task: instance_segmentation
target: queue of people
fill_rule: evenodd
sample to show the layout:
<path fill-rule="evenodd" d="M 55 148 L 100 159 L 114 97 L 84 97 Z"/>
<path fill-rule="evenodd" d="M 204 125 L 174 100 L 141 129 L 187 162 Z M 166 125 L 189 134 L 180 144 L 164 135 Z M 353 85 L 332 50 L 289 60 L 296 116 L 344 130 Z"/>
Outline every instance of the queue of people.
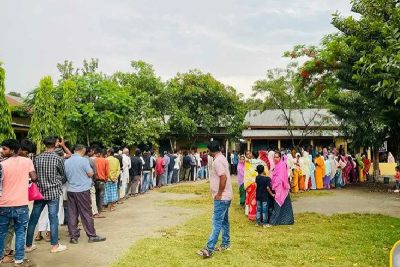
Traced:
<path fill-rule="evenodd" d="M 92 148 L 77 144 L 72 151 L 66 146 L 63 140 L 53 136 L 44 139 L 45 151 L 33 157 L 34 145 L 28 140 L 24 140 L 20 143 L 13 139 L 4 140 L 1 145 L 0 170 L 0 247 L 2 263 L 12 263 L 16 266 L 25 266 L 30 263 L 25 259 L 25 253 L 30 253 L 38 249 L 34 243 L 44 239 L 50 243 L 50 253 L 59 253 L 67 250 L 67 245 L 59 243 L 59 225 L 67 225 L 71 245 L 79 244 L 80 232 L 77 222 L 81 223 L 90 243 L 106 241 L 105 237 L 98 235 L 95 226 L 95 220 L 104 218 L 119 207 L 126 199 L 144 194 L 153 189 L 182 181 L 194 181 L 198 179 L 209 179 L 209 158 L 208 153 L 186 152 L 164 152 L 161 156 L 149 151 L 135 150 L 132 157 L 128 148 L 113 148 L 106 149 L 98 147 Z M 15 234 L 15 251 L 10 247 Z M 28 207 L 32 205 L 30 213 Z M 31 199 L 33 194 L 35 198 Z"/>
<path fill-rule="evenodd" d="M 256 152 L 247 151 L 245 155 L 240 155 L 237 167 L 239 191 L 240 196 L 239 201 L 241 205 L 245 208 L 245 213 L 251 221 L 257 221 L 256 225 L 264 225 L 266 228 L 272 225 L 287 224 L 294 224 L 293 214 L 289 192 L 296 193 L 312 190 L 327 190 L 337 188 L 342 188 L 347 185 L 353 183 L 364 182 L 369 179 L 369 170 L 371 166 L 371 162 L 366 155 L 357 155 L 354 157 L 345 153 L 341 147 L 330 151 L 326 148 L 319 151 L 310 147 L 307 149 L 299 148 L 299 149 L 276 151 L 260 151 Z"/>

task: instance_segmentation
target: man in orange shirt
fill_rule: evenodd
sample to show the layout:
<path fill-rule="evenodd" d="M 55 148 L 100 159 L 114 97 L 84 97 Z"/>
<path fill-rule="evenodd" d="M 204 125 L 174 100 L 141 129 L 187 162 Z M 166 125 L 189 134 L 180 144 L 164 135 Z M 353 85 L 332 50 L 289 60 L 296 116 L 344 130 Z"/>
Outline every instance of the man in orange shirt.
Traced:
<path fill-rule="evenodd" d="M 97 157 L 95 162 L 96 168 L 95 180 L 96 194 L 96 201 L 98 209 L 99 213 L 100 212 L 104 211 L 104 204 L 105 184 L 108 179 L 110 171 L 109 168 L 109 163 L 107 159 L 105 158 L 107 153 L 106 154 L 106 150 L 102 149 L 96 149 L 96 151 Z"/>

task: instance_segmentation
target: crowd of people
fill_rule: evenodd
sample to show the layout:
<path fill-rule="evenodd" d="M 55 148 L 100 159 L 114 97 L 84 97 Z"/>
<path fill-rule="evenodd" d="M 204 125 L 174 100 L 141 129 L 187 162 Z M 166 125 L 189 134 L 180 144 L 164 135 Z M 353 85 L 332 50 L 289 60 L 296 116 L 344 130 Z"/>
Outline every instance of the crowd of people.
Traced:
<path fill-rule="evenodd" d="M 243 156 L 234 151 L 226 153 L 217 143 L 208 147 L 210 152 L 198 152 L 194 150 L 181 152 L 164 151 L 158 155 L 149 150 L 142 151 L 138 148 L 131 154 L 128 148 L 116 148 L 86 147 L 78 144 L 71 150 L 66 146 L 63 140 L 53 136 L 44 139 L 45 152 L 33 156 L 34 146 L 29 140 L 24 140 L 20 143 L 13 139 L 4 140 L 1 145 L 0 170 L 0 249 L 3 263 L 14 262 L 14 266 L 24 266 L 26 254 L 38 249 L 34 243 L 44 239 L 50 243 L 50 253 L 56 253 L 64 251 L 68 248 L 59 242 L 59 225 L 67 225 L 71 244 L 77 244 L 80 237 L 78 222 L 81 222 L 89 242 L 101 242 L 107 239 L 98 235 L 95 228 L 94 220 L 104 218 L 127 199 L 144 194 L 153 189 L 184 181 L 194 181 L 200 179 L 209 179 L 215 203 L 215 212 L 221 211 L 223 205 L 223 214 L 228 214 L 232 193 L 230 182 L 230 174 L 237 174 L 240 198 L 240 203 L 244 208 L 246 216 L 258 226 L 289 225 L 295 223 L 289 192 L 295 193 L 311 190 L 341 188 L 350 183 L 364 182 L 369 179 L 369 170 L 371 163 L 365 155 L 352 156 L 344 153 L 342 148 L 329 150 L 325 148 L 320 151 L 312 148 L 294 150 L 246 152 Z M 209 249 L 201 251 L 201 255 L 211 255 L 218 237 L 215 231 L 209 241 Z M 227 220 L 219 212 L 220 222 L 214 221 L 218 225 L 217 231 L 229 227 Z M 229 247 L 229 239 L 226 235 L 222 249 Z M 36 188 L 39 194 L 39 198 L 30 199 Z M 15 251 L 10 247 L 15 234 Z M 30 213 L 28 207 L 33 199 L 33 205 Z M 400 167 L 398 173 L 400 181 Z"/>
<path fill-rule="evenodd" d="M 250 220 L 257 221 L 257 225 L 261 224 L 260 218 L 264 217 L 262 224 L 266 226 L 278 224 L 291 224 L 294 222 L 289 192 L 294 193 L 304 192 L 310 190 L 326 190 L 338 188 L 342 188 L 351 183 L 366 182 L 369 178 L 369 171 L 371 166 L 371 162 L 365 154 L 353 156 L 345 153 L 341 145 L 338 149 L 334 148 L 333 149 L 323 148 L 319 151 L 312 147 L 277 151 L 260 151 L 256 153 L 248 152 L 244 155 L 240 156 L 237 168 L 240 199 L 240 204 L 244 206 L 246 214 Z"/>
<path fill-rule="evenodd" d="M 0 247 L 2 263 L 12 263 L 16 266 L 23 266 L 28 263 L 25 259 L 25 253 L 30 253 L 37 249 L 34 243 L 43 240 L 50 242 L 50 253 L 64 252 L 68 246 L 59 243 L 59 225 L 67 225 L 71 244 L 77 244 L 80 237 L 78 222 L 81 223 L 90 243 L 106 241 L 105 237 L 98 235 L 95 228 L 94 220 L 104 218 L 127 199 L 146 193 L 154 188 L 165 186 L 182 181 L 194 181 L 200 179 L 208 179 L 211 159 L 208 153 L 199 153 L 193 150 L 189 152 L 165 152 L 159 155 L 149 151 L 142 151 L 137 149 L 131 154 L 128 148 L 116 148 L 86 147 L 82 145 L 77 145 L 72 149 L 68 148 L 62 139 L 52 136 L 43 139 L 45 150 L 37 155 L 32 154 L 35 150 L 34 145 L 28 140 L 18 141 L 14 139 L 4 140 L 1 145 L 0 170 Z M 10 247 L 15 234 L 15 250 Z M 29 213 L 30 200 L 33 204 Z"/>

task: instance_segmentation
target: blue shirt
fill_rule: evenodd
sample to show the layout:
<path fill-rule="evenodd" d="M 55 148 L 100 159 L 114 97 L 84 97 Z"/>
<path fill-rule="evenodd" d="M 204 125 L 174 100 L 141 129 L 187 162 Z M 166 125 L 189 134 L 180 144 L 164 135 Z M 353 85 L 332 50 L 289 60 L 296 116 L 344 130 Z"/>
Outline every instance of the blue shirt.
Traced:
<path fill-rule="evenodd" d="M 65 161 L 65 172 L 68 182 L 68 187 L 67 192 L 83 192 L 91 189 L 93 180 L 86 174 L 92 172 L 93 172 L 88 159 L 81 156 L 77 154 L 73 154 L 71 158 Z"/>

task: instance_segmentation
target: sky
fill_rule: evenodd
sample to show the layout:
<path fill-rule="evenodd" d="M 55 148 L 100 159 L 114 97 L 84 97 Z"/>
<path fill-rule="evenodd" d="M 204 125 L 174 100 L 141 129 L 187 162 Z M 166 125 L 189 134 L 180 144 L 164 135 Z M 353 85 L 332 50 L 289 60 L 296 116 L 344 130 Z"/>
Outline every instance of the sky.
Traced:
<path fill-rule="evenodd" d="M 196 69 L 211 73 L 219 80 L 234 87 L 246 96 L 250 96 L 253 83 L 257 80 L 264 78 L 268 69 L 285 66 L 289 61 L 281 56 L 297 44 L 317 45 L 323 36 L 336 31 L 331 24 L 331 15 L 337 11 L 345 15 L 350 13 L 350 0 L 178 0 L 84 0 L 43 0 L 39 1 L 25 0 L 1 0 L 0 9 L 0 59 L 6 69 L 6 89 L 24 94 L 36 87 L 40 79 L 47 74 L 57 79 L 58 75 L 56 64 L 68 59 L 74 62 L 75 67 L 81 67 L 83 59 L 99 58 L 99 70 L 110 75 L 116 71 L 131 71 L 130 62 L 134 60 L 143 60 L 153 65 L 157 74 L 165 81 L 180 72 Z"/>

